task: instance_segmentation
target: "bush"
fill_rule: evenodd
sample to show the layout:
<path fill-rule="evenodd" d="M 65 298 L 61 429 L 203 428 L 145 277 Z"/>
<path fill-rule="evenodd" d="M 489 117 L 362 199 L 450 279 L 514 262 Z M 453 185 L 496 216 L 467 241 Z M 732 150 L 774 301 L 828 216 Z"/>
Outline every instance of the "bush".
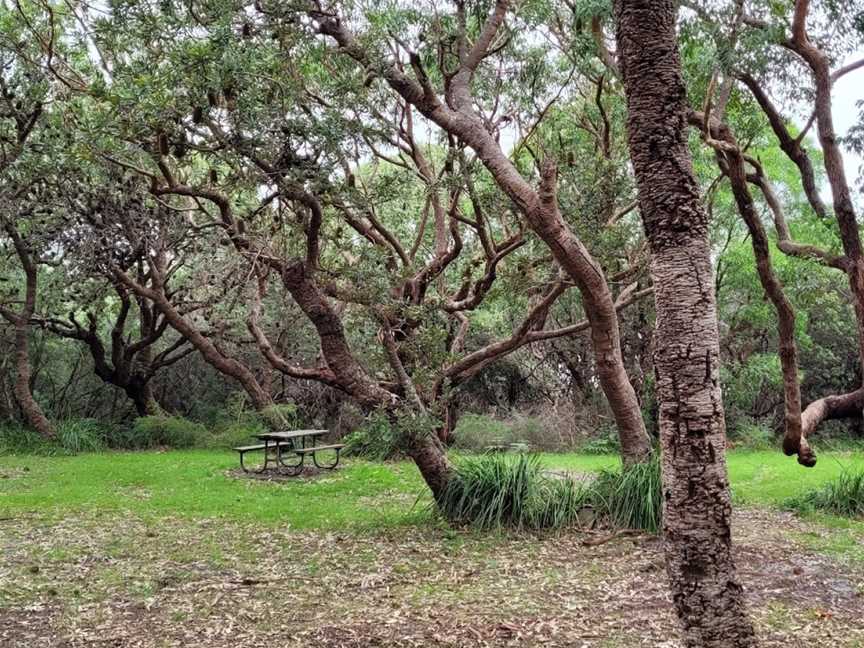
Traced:
<path fill-rule="evenodd" d="M 200 424 L 188 420 L 181 417 L 160 415 L 154 416 L 141 417 L 137 419 L 122 441 L 122 447 L 130 449 L 142 449 L 160 446 L 166 446 L 174 448 L 186 448 L 191 447 L 204 440 L 207 434 L 206 428 Z"/>
<path fill-rule="evenodd" d="M 258 419 L 251 418 L 247 420 L 223 422 L 204 438 L 202 445 L 209 448 L 231 448 L 241 445 L 246 445 L 253 442 L 253 436 L 267 432 L 271 429 Z"/>
<path fill-rule="evenodd" d="M 537 455 L 488 455 L 464 460 L 458 464 L 452 477 L 438 503 L 438 510 L 450 521 L 462 524 L 471 524 L 483 529 L 507 527 L 518 529 L 542 529 L 562 527 L 577 520 L 579 512 L 586 506 L 584 492 L 573 480 L 545 475 Z"/>
<path fill-rule="evenodd" d="M 620 454 L 620 439 L 616 430 L 603 432 L 595 437 L 588 439 L 586 442 L 579 446 L 578 451 L 583 454 L 595 455 L 616 454 Z"/>
<path fill-rule="evenodd" d="M 61 447 L 69 453 L 74 454 L 85 452 L 98 452 L 104 448 L 107 431 L 96 419 L 68 419 L 59 423 L 57 427 L 57 439 Z"/>
<path fill-rule="evenodd" d="M 98 452 L 104 448 L 108 429 L 104 427 L 96 419 L 67 419 L 56 424 L 56 439 L 48 440 L 41 437 L 38 433 L 22 424 L 7 422 L 0 423 L 0 454 L 37 454 L 42 455 L 75 454 L 86 452 Z"/>
<path fill-rule="evenodd" d="M 553 451 L 560 450 L 568 445 L 562 436 L 555 432 L 540 419 L 528 416 L 516 416 L 506 424 L 509 434 L 512 443 L 525 443 L 532 449 L 540 451 Z"/>
<path fill-rule="evenodd" d="M 844 469 L 837 478 L 815 489 L 809 491 L 797 497 L 787 500 L 785 504 L 786 508 L 802 512 L 821 511 L 847 517 L 864 517 L 864 469 Z"/>
<path fill-rule="evenodd" d="M 60 449 L 57 445 L 46 440 L 33 430 L 19 423 L 12 421 L 2 421 L 0 425 L 0 454 L 41 454 L 48 455 L 57 453 Z"/>
<path fill-rule="evenodd" d="M 731 440 L 735 445 L 749 449 L 756 450 L 770 450 L 776 448 L 778 445 L 775 435 L 770 429 L 752 422 L 745 422 L 740 425 L 729 435 Z"/>
<path fill-rule="evenodd" d="M 261 411 L 258 416 L 263 423 L 271 430 L 282 430 L 300 427 L 304 425 L 303 418 L 299 412 L 297 406 L 291 402 L 284 404 L 275 404 L 268 407 Z"/>
<path fill-rule="evenodd" d="M 597 517 L 606 519 L 611 526 L 619 528 L 642 529 L 652 533 L 658 533 L 662 524 L 662 494 L 661 475 L 659 459 L 655 457 L 652 461 L 614 470 L 602 470 L 597 478 L 586 486 L 587 498 L 591 503 Z"/>
<path fill-rule="evenodd" d="M 392 428 L 390 421 L 386 415 L 378 413 L 372 415 L 359 427 L 347 435 L 343 440 L 346 445 L 344 453 L 349 456 L 363 457 L 371 460 L 382 461 L 398 458 L 402 456 L 401 447 L 401 434 Z"/>
<path fill-rule="evenodd" d="M 491 445 L 505 445 L 515 441 L 512 430 L 502 422 L 487 416 L 475 414 L 464 414 L 458 421 L 453 433 L 453 445 L 457 448 L 479 452 Z"/>

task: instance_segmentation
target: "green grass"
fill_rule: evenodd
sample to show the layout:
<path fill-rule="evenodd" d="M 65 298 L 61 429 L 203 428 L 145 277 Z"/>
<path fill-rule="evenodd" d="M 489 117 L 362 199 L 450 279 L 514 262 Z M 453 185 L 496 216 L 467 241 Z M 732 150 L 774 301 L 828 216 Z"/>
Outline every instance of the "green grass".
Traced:
<path fill-rule="evenodd" d="M 423 513 L 414 504 L 417 495 L 423 492 L 414 467 L 407 464 L 375 464 L 357 460 L 346 462 L 345 468 L 312 480 L 280 483 L 230 478 L 224 473 L 238 466 L 236 453 L 192 450 L 165 452 L 102 453 L 65 457 L 24 456 L 0 457 L 0 517 L 35 511 L 57 514 L 78 510 L 118 511 L 127 510 L 142 515 L 205 518 L 211 517 L 285 524 L 298 529 L 400 525 L 408 523 Z"/>
<path fill-rule="evenodd" d="M 235 453 L 221 451 L 190 450 L 165 452 L 113 452 L 56 457 L 25 455 L 0 457 L 0 518 L 33 513 L 61 515 L 78 510 L 116 511 L 123 510 L 156 517 L 175 516 L 198 518 L 222 517 L 231 520 L 286 524 L 296 529 L 397 526 L 429 519 L 425 506 L 417 505 L 417 498 L 428 503 L 426 491 L 414 466 L 407 462 L 382 464 L 350 459 L 341 470 L 306 481 L 275 483 L 228 478 L 225 471 L 238 467 Z M 851 452 L 821 453 L 816 468 L 806 470 L 780 452 L 734 452 L 727 456 L 735 504 L 781 506 L 787 500 L 837 477 L 845 466 L 864 467 L 864 456 Z M 587 473 L 618 466 L 618 457 L 607 455 L 543 454 L 540 460 L 549 468 Z M 847 521 L 857 529 L 864 530 L 863 522 Z M 822 515 L 820 519 L 838 521 L 843 519 Z"/>

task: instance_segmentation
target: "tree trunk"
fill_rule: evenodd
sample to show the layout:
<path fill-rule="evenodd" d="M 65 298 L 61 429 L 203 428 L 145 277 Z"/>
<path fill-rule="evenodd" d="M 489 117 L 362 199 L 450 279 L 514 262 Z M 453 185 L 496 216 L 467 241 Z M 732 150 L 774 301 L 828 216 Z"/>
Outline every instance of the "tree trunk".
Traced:
<path fill-rule="evenodd" d="M 29 355 L 29 322 L 21 316 L 15 326 L 16 380 L 14 386 L 14 395 L 29 425 L 45 438 L 53 438 L 57 435 L 52 425 L 33 396 L 30 388 L 31 371 Z"/>
<path fill-rule="evenodd" d="M 441 498 L 453 473 L 453 468 L 448 459 L 445 450 L 432 430 L 427 433 L 409 441 L 408 453 L 416 464 L 425 482 L 430 489 L 436 502 Z"/>
<path fill-rule="evenodd" d="M 244 364 L 234 358 L 223 355 L 212 341 L 204 335 L 176 309 L 161 290 L 149 288 L 136 282 L 118 268 L 113 270 L 114 277 L 139 296 L 150 300 L 166 319 L 170 326 L 186 339 L 198 350 L 204 360 L 218 371 L 235 379 L 242 385 L 256 410 L 261 410 L 273 404 L 272 400 L 259 384 L 252 371 Z"/>
<path fill-rule="evenodd" d="M 127 395 L 133 402 L 137 415 L 141 417 L 148 416 L 154 416 L 163 412 L 157 401 L 154 394 L 149 380 L 143 381 L 132 378 L 124 389 Z"/>
<path fill-rule="evenodd" d="M 599 379 L 615 418 L 621 440 L 623 461 L 626 465 L 643 461 L 651 455 L 651 446 L 634 390 L 628 379 L 622 358 L 615 304 L 602 268 L 563 219 L 556 200 L 556 182 L 554 166 L 546 165 L 539 192 L 524 178 L 474 109 L 471 94 L 471 84 L 475 70 L 485 56 L 512 3 L 507 0 L 497 0 L 470 53 L 462 53 L 459 69 L 448 82 L 446 103 L 442 103 L 429 85 L 418 83 L 393 65 L 379 71 L 392 88 L 426 117 L 473 149 L 498 186 L 516 205 L 528 224 L 549 247 L 555 259 L 580 290 L 590 326 Z M 320 14 L 313 14 L 319 32 L 335 39 L 343 51 L 370 70 L 379 69 L 341 20 L 321 19 Z"/>
<path fill-rule="evenodd" d="M 4 310 L 2 314 L 14 327 L 16 378 L 13 388 L 13 394 L 27 421 L 44 438 L 54 438 L 56 433 L 52 425 L 33 396 L 31 389 L 32 374 L 29 353 L 29 344 L 30 322 L 36 307 L 38 274 L 36 265 L 30 251 L 14 225 L 7 223 L 5 228 L 11 239 L 25 275 L 25 294 L 21 311 L 17 314 Z"/>
<path fill-rule="evenodd" d="M 798 462 L 811 468 L 817 459 L 802 433 L 802 406 L 798 372 L 797 349 L 795 338 L 795 312 L 784 292 L 783 287 L 773 270 L 768 239 L 748 187 L 743 157 L 735 139 L 725 126 L 720 126 L 724 141 L 733 146 L 734 150 L 718 155 L 725 163 L 725 171 L 730 181 L 737 207 L 750 233 L 758 275 L 763 289 L 777 312 L 779 349 L 784 389 L 784 431 L 783 450 L 788 455 L 798 454 Z"/>
<path fill-rule="evenodd" d="M 725 425 L 719 379 L 719 341 L 707 217 L 701 205 L 686 140 L 686 99 L 675 30 L 678 5 L 671 0 L 615 0 L 617 39 L 628 107 L 628 140 L 636 178 L 643 223 L 652 252 L 651 271 L 654 284 L 657 316 L 655 352 L 662 455 L 665 551 L 671 590 L 686 646 L 726 648 L 756 645 L 754 631 L 746 614 L 743 590 L 738 581 L 731 551 L 731 506 L 725 463 Z"/>

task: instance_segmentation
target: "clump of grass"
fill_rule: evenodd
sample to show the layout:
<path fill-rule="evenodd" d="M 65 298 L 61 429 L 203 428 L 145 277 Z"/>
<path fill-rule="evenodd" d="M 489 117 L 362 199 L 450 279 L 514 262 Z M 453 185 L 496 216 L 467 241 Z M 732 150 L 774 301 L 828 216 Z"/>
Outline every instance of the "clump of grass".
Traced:
<path fill-rule="evenodd" d="M 483 529 L 508 527 L 518 529 L 544 529 L 561 527 L 573 522 L 586 504 L 582 489 L 571 479 L 554 477 L 544 473 L 538 457 L 532 454 L 501 455 L 496 454 L 466 459 L 459 463 L 455 473 L 438 502 L 438 509 L 450 521 L 463 524 L 471 524 Z"/>
<path fill-rule="evenodd" d="M 439 511 L 450 521 L 461 524 L 471 524 L 482 529 L 507 528 L 534 530 L 559 528 L 580 523 L 580 513 L 591 513 L 586 518 L 615 528 L 642 529 L 651 533 L 658 533 L 662 524 L 662 504 L 660 466 L 656 458 L 649 462 L 615 470 L 604 470 L 591 482 L 579 483 L 566 476 L 555 475 L 545 472 L 537 455 L 501 455 L 497 454 L 465 459 L 459 463 L 455 473 L 438 503 Z"/>
<path fill-rule="evenodd" d="M 56 454 L 59 450 L 58 446 L 41 437 L 38 433 L 22 424 L 11 421 L 2 421 L 0 425 L 0 455 L 9 454 L 34 454 L 47 455 Z"/>
<path fill-rule="evenodd" d="M 104 431 L 98 421 L 94 419 L 68 419 L 60 422 L 57 428 L 57 440 L 64 450 L 72 454 L 77 454 L 85 452 L 98 452 L 104 448 Z"/>
<path fill-rule="evenodd" d="M 177 416 L 158 415 L 137 418 L 130 429 L 123 438 L 119 440 L 118 446 L 129 449 L 142 449 L 163 446 L 174 448 L 191 448 L 207 437 L 207 429 L 202 425 Z"/>
<path fill-rule="evenodd" d="M 655 458 L 650 461 L 619 469 L 601 471 L 597 478 L 586 487 L 596 515 L 605 518 L 611 526 L 621 528 L 642 529 L 652 533 L 658 533 L 662 524 L 662 492 L 659 459 Z"/>
<path fill-rule="evenodd" d="M 821 511 L 847 517 L 864 517 L 864 469 L 858 469 L 845 469 L 833 480 L 793 498 L 786 500 L 785 504 L 787 508 L 801 512 Z"/>

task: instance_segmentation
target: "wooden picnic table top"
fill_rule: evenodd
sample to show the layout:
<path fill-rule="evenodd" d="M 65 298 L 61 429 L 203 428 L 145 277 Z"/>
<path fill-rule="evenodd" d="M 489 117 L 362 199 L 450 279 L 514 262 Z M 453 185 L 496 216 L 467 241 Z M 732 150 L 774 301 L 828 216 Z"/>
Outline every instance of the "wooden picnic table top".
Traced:
<path fill-rule="evenodd" d="M 311 437 L 322 436 L 328 433 L 328 430 L 298 430 L 275 432 L 271 432 L 256 434 L 255 437 L 261 440 L 279 441 L 305 437 Z"/>

